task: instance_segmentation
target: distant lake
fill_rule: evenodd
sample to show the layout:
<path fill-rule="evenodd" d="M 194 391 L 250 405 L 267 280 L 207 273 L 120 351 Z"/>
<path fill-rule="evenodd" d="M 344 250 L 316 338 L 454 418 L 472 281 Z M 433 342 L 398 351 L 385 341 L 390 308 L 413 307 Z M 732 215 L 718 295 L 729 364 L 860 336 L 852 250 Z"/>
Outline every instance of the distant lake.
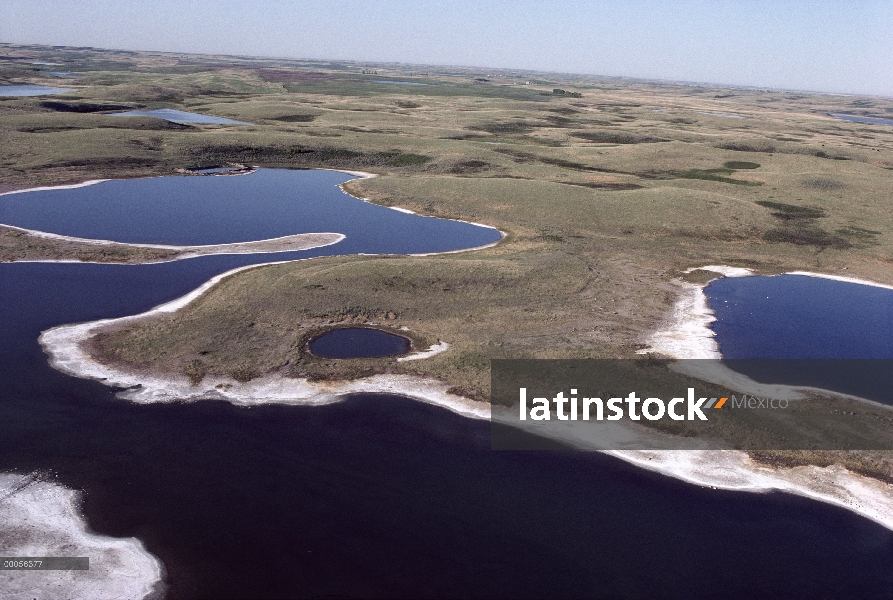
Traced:
<path fill-rule="evenodd" d="M 416 82 L 401 81 L 385 80 L 366 80 L 363 82 L 370 83 L 392 85 L 415 86 L 429 86 L 433 84 L 431 84 Z"/>
<path fill-rule="evenodd" d="M 851 115 L 835 113 L 827 113 L 837 119 L 855 122 L 872 124 L 893 125 L 893 119 L 889 119 Z"/>
<path fill-rule="evenodd" d="M 0 97 L 21 97 L 34 96 L 53 95 L 66 93 L 72 91 L 70 88 L 61 88 L 37 85 L 0 85 Z"/>
<path fill-rule="evenodd" d="M 160 118 L 172 122 L 182 124 L 226 124 L 251 125 L 251 123 L 224 118 L 172 109 L 156 109 L 152 110 L 133 110 L 122 112 L 109 114 L 108 116 L 124 117 L 134 117 L 136 116 Z"/>

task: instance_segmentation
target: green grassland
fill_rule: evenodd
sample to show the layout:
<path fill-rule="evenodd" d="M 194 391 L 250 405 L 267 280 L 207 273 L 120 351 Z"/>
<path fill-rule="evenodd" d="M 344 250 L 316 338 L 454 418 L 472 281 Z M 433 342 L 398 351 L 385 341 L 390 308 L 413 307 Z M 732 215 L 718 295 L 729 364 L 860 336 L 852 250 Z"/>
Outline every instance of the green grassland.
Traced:
<path fill-rule="evenodd" d="M 681 270 L 708 264 L 744 266 L 765 274 L 797 269 L 855 276 L 893 285 L 893 127 L 832 120 L 828 111 L 891 118 L 893 100 L 489 70 L 315 62 L 14 46 L 0 46 L 0 83 L 38 83 L 76 88 L 66 95 L 38 98 L 0 98 L 0 191 L 97 179 L 152 176 L 230 163 L 287 168 L 327 167 L 371 171 L 380 177 L 351 181 L 344 187 L 358 197 L 427 214 L 491 224 L 507 234 L 503 243 L 486 250 L 430 257 L 336 257 L 254 269 L 229 278 L 184 310 L 99 336 L 92 346 L 97 356 L 141 369 L 185 373 L 195 381 L 214 374 L 246 380 L 268 373 L 319 378 L 346 378 L 387 371 L 437 377 L 471 398 L 486 399 L 489 388 L 489 359 L 508 357 L 632 357 L 674 302 Z M 305 352 L 307 339 L 320 331 L 348 323 L 407 329 L 417 349 L 444 339 L 452 350 L 426 360 L 400 363 L 387 359 L 325 361 Z M 102 113 L 136 107 L 168 107 L 248 121 L 252 126 L 175 125 L 153 118 L 111 118 Z M 59 62 L 84 78 L 64 81 L 42 73 L 30 61 Z M 47 243 L 27 256 L 94 260 L 68 248 Z M 23 256 L 14 235 L 4 236 L 0 260 Z M 766 455 L 767 462 L 845 460 Z M 381 79 L 427 83 L 422 87 L 370 83 Z M 879 473 L 874 455 L 862 471 Z M 555 94 L 556 87 L 582 95 Z"/>

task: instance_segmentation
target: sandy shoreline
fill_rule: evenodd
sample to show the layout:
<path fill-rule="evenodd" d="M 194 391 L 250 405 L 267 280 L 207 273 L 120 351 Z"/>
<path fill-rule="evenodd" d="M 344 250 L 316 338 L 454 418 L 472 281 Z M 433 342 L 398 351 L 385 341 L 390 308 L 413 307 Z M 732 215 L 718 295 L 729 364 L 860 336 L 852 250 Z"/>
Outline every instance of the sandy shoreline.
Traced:
<path fill-rule="evenodd" d="M 4 597 L 29 598 L 89 598 L 99 600 L 109 599 L 159 597 L 163 592 L 164 571 L 161 562 L 147 551 L 137 538 L 113 538 L 89 532 L 79 510 L 79 495 L 76 491 L 28 476 L 0 473 L 0 555 L 9 557 L 76 556 L 89 558 L 89 570 L 65 571 L 0 571 L 0 588 Z"/>

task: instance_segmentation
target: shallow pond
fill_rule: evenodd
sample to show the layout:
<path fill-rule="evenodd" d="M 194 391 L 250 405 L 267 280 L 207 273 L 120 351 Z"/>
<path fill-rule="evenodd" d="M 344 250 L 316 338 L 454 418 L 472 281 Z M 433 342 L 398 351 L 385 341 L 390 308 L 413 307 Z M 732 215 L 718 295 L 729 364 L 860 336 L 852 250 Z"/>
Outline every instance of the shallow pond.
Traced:
<path fill-rule="evenodd" d="M 829 113 L 829 115 L 841 120 L 844 120 L 854 122 L 872 124 L 893 125 L 893 119 L 889 119 L 870 117 L 866 117 L 855 115 L 851 115 L 835 113 Z"/>
<path fill-rule="evenodd" d="M 172 122 L 182 124 L 225 124 L 250 125 L 250 123 L 246 122 L 196 113 L 187 112 L 174 109 L 156 109 L 152 110 L 133 110 L 116 113 L 111 113 L 107 116 L 124 117 L 132 117 L 136 116 L 160 118 Z"/>
<path fill-rule="evenodd" d="M 312 353 L 320 357 L 344 359 L 394 356 L 408 352 L 411 345 L 407 338 L 376 329 L 370 328 L 339 328 L 327 332 L 313 339 L 309 344 L 309 348 Z"/>
<path fill-rule="evenodd" d="M 37 85 L 0 85 L 0 97 L 21 97 L 34 96 L 53 95 L 66 93 L 72 91 L 70 88 L 61 88 Z"/>

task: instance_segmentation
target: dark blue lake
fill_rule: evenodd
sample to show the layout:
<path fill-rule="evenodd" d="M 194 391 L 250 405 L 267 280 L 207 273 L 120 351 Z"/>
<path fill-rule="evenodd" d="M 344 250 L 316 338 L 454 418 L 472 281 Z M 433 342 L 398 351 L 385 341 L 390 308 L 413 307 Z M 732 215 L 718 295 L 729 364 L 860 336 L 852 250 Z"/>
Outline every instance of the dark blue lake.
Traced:
<path fill-rule="evenodd" d="M 407 338 L 372 328 L 338 328 L 325 333 L 313 339 L 309 344 L 309 348 L 312 353 L 320 357 L 345 359 L 354 358 L 382 357 L 403 354 L 410 350 L 410 343 Z"/>
<path fill-rule="evenodd" d="M 111 113 L 107 116 L 123 117 L 138 116 L 160 118 L 174 123 L 187 124 L 193 123 L 200 124 L 226 124 L 249 125 L 251 123 L 224 118 L 173 109 L 155 109 L 153 110 L 133 110 L 116 113 Z"/>
<path fill-rule="evenodd" d="M 328 203 L 341 220 L 337 226 L 301 229 L 344 232 L 349 238 L 330 247 L 288 254 L 203 257 L 179 262 L 143 266 L 20 263 L 0 265 L 0 471 L 51 473 L 59 483 L 85 491 L 83 509 L 90 527 L 101 534 L 139 537 L 168 569 L 169 598 L 303 598 L 330 595 L 370 598 L 504 597 L 597 598 L 889 598 L 893 597 L 893 532 L 841 509 L 785 494 L 745 494 L 700 488 L 632 467 L 611 457 L 592 453 L 491 451 L 490 424 L 395 396 L 357 395 L 342 403 L 316 407 L 259 406 L 247 409 L 216 401 L 140 406 L 114 398 L 114 390 L 95 382 L 69 377 L 50 368 L 36 340 L 40 332 L 54 325 L 136 313 L 190 291 L 215 274 L 242 264 L 343 252 L 354 235 L 350 252 L 422 252 L 482 244 L 499 237 L 493 230 L 408 215 L 345 197 L 334 185 L 348 176 L 329 172 L 262 171 L 251 176 L 157 178 L 80 188 L 0 197 L 0 206 L 29 197 L 58 218 L 42 221 L 51 228 L 78 227 L 114 239 L 143 235 L 126 214 L 94 212 L 94 226 L 59 208 L 70 200 L 90 205 L 90 192 L 101 195 L 105 185 L 117 190 L 122 202 L 135 202 L 127 183 L 154 192 L 146 202 L 161 214 L 178 203 L 167 199 L 178 181 L 194 192 L 209 184 L 207 223 L 216 222 L 216 196 L 229 184 L 243 186 L 241 200 L 231 199 L 259 239 L 279 236 L 281 211 L 271 211 L 267 229 L 254 223 L 252 212 L 263 211 L 269 190 L 289 189 L 293 198 L 303 198 L 301 189 L 318 189 L 324 199 L 307 200 L 311 216 L 316 202 Z M 180 243 L 242 240 L 239 220 L 225 226 L 175 234 Z M 376 229 L 365 226 L 371 215 L 381 219 Z"/>
<path fill-rule="evenodd" d="M 732 368 L 754 376 L 761 381 L 815 386 L 851 393 L 893 405 L 893 290 L 878 287 L 807 276 L 790 274 L 770 277 L 760 276 L 716 279 L 705 290 L 717 318 L 713 326 L 723 359 L 730 359 Z M 760 359 L 749 362 L 741 359 Z"/>
<path fill-rule="evenodd" d="M 497 230 L 464 223 L 409 214 L 358 200 L 340 190 L 337 185 L 355 177 L 341 172 L 318 170 L 262 169 L 252 174 L 236 176 L 175 176 L 143 179 L 110 181 L 87 187 L 0 196 L 0 223 L 79 237 L 138 243 L 195 244 L 218 244 L 274 238 L 298 233 L 329 232 L 346 234 L 347 238 L 337 245 L 337 254 L 372 253 L 392 253 L 399 254 L 437 252 L 480 246 L 501 239 Z"/>

